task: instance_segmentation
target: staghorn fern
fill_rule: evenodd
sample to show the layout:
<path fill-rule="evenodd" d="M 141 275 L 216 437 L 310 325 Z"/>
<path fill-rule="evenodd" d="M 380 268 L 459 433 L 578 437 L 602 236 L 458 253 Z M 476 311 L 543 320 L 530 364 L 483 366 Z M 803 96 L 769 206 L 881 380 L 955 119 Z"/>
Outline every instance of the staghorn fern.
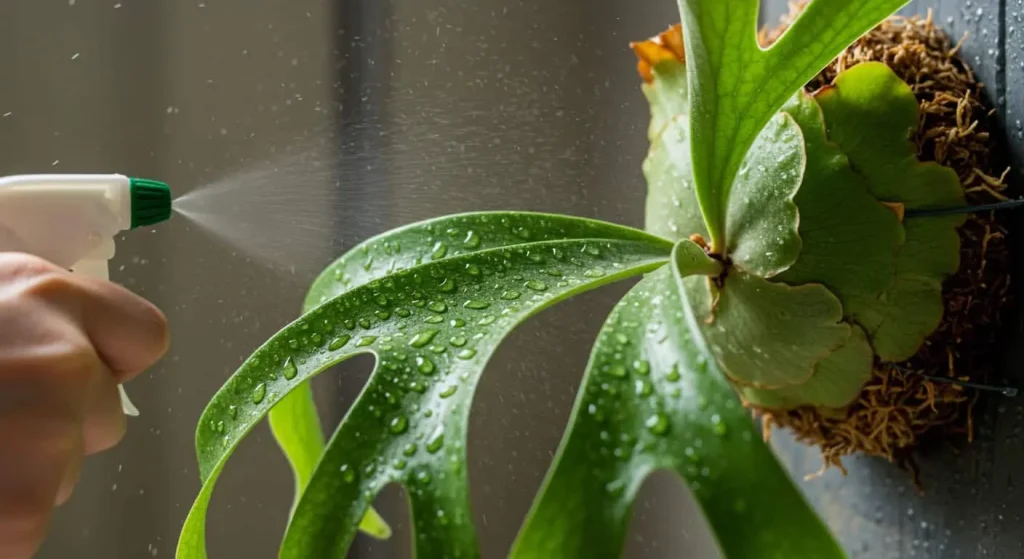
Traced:
<path fill-rule="evenodd" d="M 917 105 L 909 88 L 884 65 L 867 63 L 845 70 L 830 87 L 808 95 L 802 87 L 850 43 L 902 6 L 905 0 L 816 0 L 770 49 L 761 49 L 755 37 L 758 2 L 754 0 L 680 0 L 683 24 L 636 46 L 651 112 L 646 232 L 592 220 L 535 213 L 497 212 L 455 215 L 406 226 L 366 241 L 326 268 L 310 289 L 302 316 L 257 349 L 212 399 L 197 428 L 197 449 L 203 487 L 185 523 L 176 554 L 181 559 L 205 558 L 205 514 L 216 480 L 238 442 L 266 415 L 296 475 L 296 500 L 280 552 L 282 558 L 344 557 L 358 529 L 386 538 L 390 531 L 369 505 L 378 491 L 391 481 L 405 485 L 411 500 L 417 557 L 479 557 L 469 509 L 466 451 L 467 416 L 475 387 L 492 352 L 509 331 L 529 316 L 568 297 L 630 276 L 645 275 L 611 313 L 596 341 L 566 433 L 551 470 L 511 551 L 512 557 L 616 557 L 622 548 L 634 497 L 648 474 L 659 469 L 674 471 L 687 482 L 706 514 L 725 555 L 734 558 L 844 557 L 842 550 L 762 442 L 744 404 L 780 411 L 808 405 L 839 412 L 864 388 L 875 360 L 898 361 L 912 355 L 942 319 L 941 281 L 958 267 L 960 215 L 928 216 L 923 210 L 964 206 L 957 175 L 938 165 L 918 162 L 908 138 L 917 124 Z M 352 355 L 373 353 L 377 362 L 368 384 L 326 445 L 310 396 L 309 378 Z"/>

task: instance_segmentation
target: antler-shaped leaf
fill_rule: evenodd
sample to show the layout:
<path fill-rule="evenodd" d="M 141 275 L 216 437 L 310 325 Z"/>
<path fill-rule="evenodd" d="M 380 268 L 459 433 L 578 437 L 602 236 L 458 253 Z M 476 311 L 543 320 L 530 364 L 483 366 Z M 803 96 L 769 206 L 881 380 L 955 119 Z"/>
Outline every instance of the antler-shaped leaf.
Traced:
<path fill-rule="evenodd" d="M 693 253 L 692 244 L 682 241 L 677 247 L 672 269 L 665 267 L 647 276 L 615 308 L 598 337 L 572 416 L 573 422 L 513 551 L 513 558 L 612 558 L 620 556 L 630 518 L 633 501 L 645 478 L 654 470 L 665 469 L 683 476 L 703 508 L 726 557 L 740 559 L 841 558 L 844 554 L 761 439 L 747 411 L 742 407 L 702 337 L 698 321 L 681 290 L 684 276 L 702 272 L 699 259 L 681 257 Z M 685 281 L 706 281 L 698 276 Z"/>
<path fill-rule="evenodd" d="M 473 390 L 485 364 L 502 338 L 524 318 L 568 296 L 632 275 L 652 270 L 664 262 L 672 245 L 666 241 L 625 227 L 570 217 L 520 213 L 482 213 L 424 222 L 372 240 L 359 249 L 369 256 L 388 249 L 395 253 L 395 270 L 408 258 L 413 267 L 373 280 L 328 299 L 279 332 L 251 356 L 215 396 L 203 414 L 196 436 L 203 488 L 186 521 L 177 552 L 180 558 L 205 558 L 205 513 L 217 478 L 236 445 L 282 397 L 319 372 L 355 354 L 373 353 L 378 365 L 359 398 L 336 431 L 294 511 L 280 553 L 282 557 L 344 557 L 359 522 L 377 491 L 392 480 L 409 488 L 414 513 L 417 552 L 426 557 L 478 555 L 469 513 L 465 455 L 467 417 Z M 478 238 L 454 250 L 444 236 L 458 227 L 467 240 L 472 230 Z M 349 271 L 349 260 L 337 268 Z M 328 295 L 331 287 L 318 283 Z"/>
<path fill-rule="evenodd" d="M 715 249 L 720 252 L 726 249 L 726 212 L 729 194 L 740 165 L 758 134 L 784 103 L 842 50 L 864 33 L 906 4 L 908 0 L 814 0 L 781 38 L 770 49 L 762 49 L 756 40 L 759 0 L 678 0 L 683 21 L 690 106 L 690 145 L 696 194 Z"/>

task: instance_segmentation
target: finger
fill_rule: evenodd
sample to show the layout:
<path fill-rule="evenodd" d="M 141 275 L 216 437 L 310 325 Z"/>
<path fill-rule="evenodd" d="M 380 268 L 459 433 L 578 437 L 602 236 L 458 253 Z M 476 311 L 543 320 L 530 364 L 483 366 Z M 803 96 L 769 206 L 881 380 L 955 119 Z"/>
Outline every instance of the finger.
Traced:
<path fill-rule="evenodd" d="M 97 352 L 113 373 L 117 381 L 123 383 L 155 364 L 167 350 L 169 343 L 169 335 L 165 316 L 157 307 L 126 289 L 113 283 L 82 276 L 73 276 L 72 280 L 81 291 L 81 317 L 85 329 Z"/>
<path fill-rule="evenodd" d="M 102 370 L 90 383 L 85 403 L 84 416 L 84 454 L 89 455 L 98 453 L 113 447 L 120 442 L 126 432 L 126 418 L 121 406 L 117 383 L 113 374 L 106 370 Z"/>

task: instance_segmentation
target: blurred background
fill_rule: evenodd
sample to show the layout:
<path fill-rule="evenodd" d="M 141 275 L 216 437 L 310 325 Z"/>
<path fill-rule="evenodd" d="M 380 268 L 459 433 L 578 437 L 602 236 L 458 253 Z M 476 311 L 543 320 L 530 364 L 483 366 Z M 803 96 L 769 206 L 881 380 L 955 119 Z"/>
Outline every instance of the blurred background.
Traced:
<path fill-rule="evenodd" d="M 167 180 L 178 195 L 193 191 L 192 207 L 226 218 L 211 231 L 182 218 L 120 238 L 111 276 L 165 309 L 175 338 L 165 360 L 127 388 L 143 415 L 131 420 L 124 444 L 87 462 L 73 500 L 59 511 L 40 558 L 173 556 L 178 531 L 199 487 L 193 447 L 194 425 L 206 402 L 249 352 L 297 314 L 306 288 L 320 268 L 364 238 L 415 220 L 468 210 L 518 209 L 561 212 L 641 226 L 647 109 L 627 42 L 646 38 L 678 20 L 676 3 L 607 0 L 5 0 L 0 8 L 0 173 L 115 172 Z M 558 445 L 595 332 L 628 283 L 576 298 L 513 333 L 495 357 L 478 390 L 472 416 L 469 449 L 474 512 L 485 558 L 504 557 Z M 995 450 L 967 450 L 942 455 L 927 481 L 934 490 L 922 500 L 904 475 L 877 461 L 851 461 L 851 479 L 833 472 L 804 486 L 855 557 L 1020 557 L 1022 534 L 1012 534 L 1022 504 L 1006 480 L 1011 466 L 992 466 Z M 292 478 L 264 423 L 242 444 L 217 487 L 209 527 L 211 557 L 274 558 L 291 500 Z M 716 558 L 710 537 L 681 484 L 663 476 L 650 480 L 639 500 L 626 556 Z M 985 71 L 1001 61 L 1011 14 L 1000 2 L 957 2 L 941 14 L 958 35 L 968 30 L 979 37 L 967 47 Z M 325 425 L 335 426 L 367 377 L 369 360 L 353 360 L 314 382 Z M 389 543 L 358 538 L 351 557 L 410 557 L 407 511 L 400 489 L 388 488 L 377 504 L 398 532 Z M 781 438 L 783 454 L 797 477 L 818 470 L 818 459 Z M 992 498 L 966 495 L 984 477 Z M 1003 408 L 1007 416 L 1024 417 L 1019 407 Z M 957 513 L 951 502 L 972 501 Z M 777 15 L 781 1 L 764 8 Z"/>

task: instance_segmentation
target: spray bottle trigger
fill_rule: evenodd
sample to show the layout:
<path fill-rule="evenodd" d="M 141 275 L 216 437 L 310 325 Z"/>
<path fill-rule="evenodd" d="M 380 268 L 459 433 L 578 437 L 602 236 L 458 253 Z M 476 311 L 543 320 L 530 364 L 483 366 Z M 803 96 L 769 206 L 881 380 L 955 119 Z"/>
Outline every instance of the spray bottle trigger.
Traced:
<path fill-rule="evenodd" d="M 92 253 L 73 265 L 71 269 L 72 273 L 78 273 L 105 280 L 109 280 L 109 258 L 113 258 L 113 239 L 103 243 Z M 130 400 L 122 385 L 118 385 L 119 394 L 123 411 L 127 416 L 136 417 L 141 414 Z"/>
<path fill-rule="evenodd" d="M 138 417 L 140 414 L 139 410 L 135 407 L 128 397 L 123 385 L 118 385 L 119 393 L 123 411 L 127 415 L 133 417 Z"/>
<path fill-rule="evenodd" d="M 78 262 L 72 266 L 71 271 L 74 273 L 78 273 L 92 277 L 105 280 L 109 280 L 109 262 L 105 260 L 86 259 Z"/>

